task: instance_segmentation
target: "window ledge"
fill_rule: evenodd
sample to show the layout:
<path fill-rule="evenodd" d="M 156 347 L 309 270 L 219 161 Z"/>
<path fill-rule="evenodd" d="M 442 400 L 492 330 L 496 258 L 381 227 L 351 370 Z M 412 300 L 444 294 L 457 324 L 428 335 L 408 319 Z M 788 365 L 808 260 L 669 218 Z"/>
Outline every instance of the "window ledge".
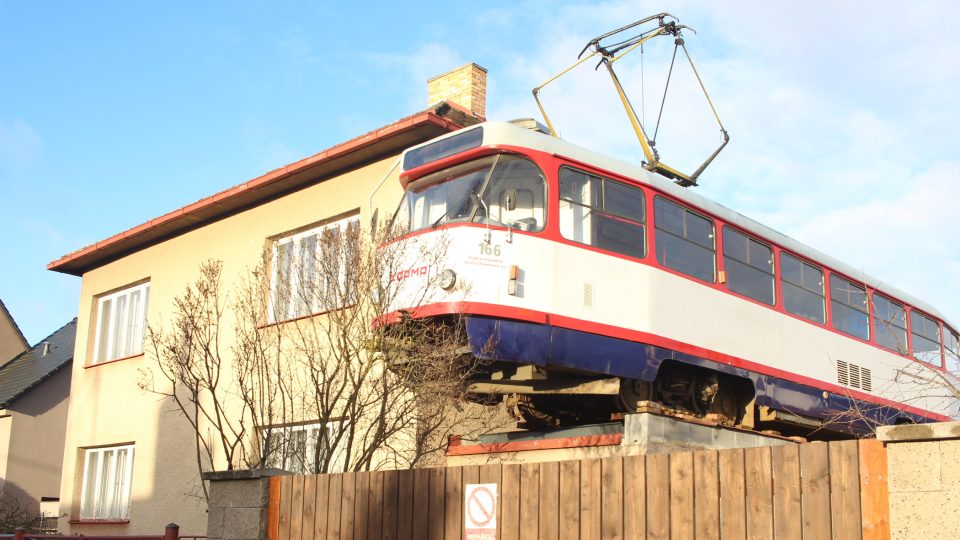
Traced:
<path fill-rule="evenodd" d="M 125 524 L 130 523 L 130 518 L 120 518 L 118 519 L 69 519 L 69 524 L 95 525 L 106 525 Z"/>
<path fill-rule="evenodd" d="M 84 366 L 84 369 L 88 369 L 123 361 L 145 356 L 144 353 L 139 353 L 134 355 L 133 355 L 110 360 L 102 362 L 88 364 Z"/>

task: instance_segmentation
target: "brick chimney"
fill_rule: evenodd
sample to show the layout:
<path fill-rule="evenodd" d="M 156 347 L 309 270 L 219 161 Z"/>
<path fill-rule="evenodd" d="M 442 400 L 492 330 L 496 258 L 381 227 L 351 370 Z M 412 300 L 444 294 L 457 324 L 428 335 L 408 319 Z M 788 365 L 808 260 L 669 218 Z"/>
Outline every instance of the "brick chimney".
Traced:
<path fill-rule="evenodd" d="M 470 63 L 432 78 L 428 80 L 428 104 L 433 105 L 443 101 L 455 104 L 477 116 L 485 118 L 486 81 L 487 75 L 486 69 L 474 63 Z"/>

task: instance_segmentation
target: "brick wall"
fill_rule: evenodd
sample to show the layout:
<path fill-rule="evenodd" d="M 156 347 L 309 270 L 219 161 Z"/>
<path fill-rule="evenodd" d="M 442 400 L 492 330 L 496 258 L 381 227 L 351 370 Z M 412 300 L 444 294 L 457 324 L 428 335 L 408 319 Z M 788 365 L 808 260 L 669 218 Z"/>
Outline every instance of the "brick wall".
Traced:
<path fill-rule="evenodd" d="M 471 63 L 432 78 L 428 80 L 428 104 L 432 105 L 443 101 L 452 102 L 468 110 L 477 116 L 485 117 L 486 84 L 487 70 L 475 63 Z"/>

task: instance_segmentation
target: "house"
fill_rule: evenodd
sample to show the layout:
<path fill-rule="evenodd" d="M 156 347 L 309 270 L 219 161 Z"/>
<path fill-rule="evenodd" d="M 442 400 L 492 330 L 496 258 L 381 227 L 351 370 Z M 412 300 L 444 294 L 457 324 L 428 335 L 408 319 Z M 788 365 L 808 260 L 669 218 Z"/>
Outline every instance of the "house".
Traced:
<path fill-rule="evenodd" d="M 9 514 L 15 511 L 25 517 L 43 516 L 43 522 L 31 521 L 30 526 L 43 529 L 56 528 L 61 477 L 61 469 L 69 399 L 76 324 L 75 318 L 31 348 L 20 353 L 0 368 L 0 476 L 2 480 L 0 510 Z"/>
<path fill-rule="evenodd" d="M 472 63 L 430 81 L 430 108 L 196 202 L 67 255 L 47 265 L 50 270 L 82 277 L 72 382 L 73 395 L 63 456 L 61 512 L 69 516 L 60 527 L 63 532 L 103 535 L 153 534 L 171 521 L 178 523 L 185 534 L 203 534 L 206 528 L 205 504 L 197 495 L 199 482 L 193 433 L 170 399 L 142 390 L 144 378 L 156 377 L 156 362 L 144 351 L 148 329 L 163 325 L 176 297 L 196 279 L 200 265 L 214 259 L 222 264 L 224 279 L 230 280 L 258 264 L 272 247 L 294 244 L 307 233 L 371 222 L 373 207 L 394 208 L 401 195 L 396 169 L 391 167 L 403 149 L 483 120 L 486 71 Z"/>
<path fill-rule="evenodd" d="M 1 300 L 0 302 L 0 365 L 2 365 L 19 354 L 29 349 L 29 345 L 13 318 Z"/>

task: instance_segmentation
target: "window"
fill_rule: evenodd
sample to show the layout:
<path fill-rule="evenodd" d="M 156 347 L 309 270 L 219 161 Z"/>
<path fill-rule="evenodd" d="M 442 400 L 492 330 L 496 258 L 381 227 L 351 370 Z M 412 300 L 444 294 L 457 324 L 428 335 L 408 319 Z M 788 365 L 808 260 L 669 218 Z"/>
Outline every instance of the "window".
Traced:
<path fill-rule="evenodd" d="M 98 305 L 97 324 L 94 363 L 98 363 L 142 354 L 148 300 L 150 287 L 149 283 L 143 283 L 99 298 Z"/>
<path fill-rule="evenodd" d="M 910 316 L 910 320 L 912 339 L 912 352 L 915 358 L 919 360 L 938 367 L 942 366 L 941 359 L 940 337 L 939 324 L 936 320 L 930 318 L 917 311 L 911 311 Z"/>
<path fill-rule="evenodd" d="M 560 169 L 560 231 L 565 238 L 602 249 L 642 259 L 646 255 L 645 230 L 645 194 L 639 187 L 631 186 L 565 167 Z"/>
<path fill-rule="evenodd" d="M 772 248 L 729 227 L 724 227 L 723 232 L 724 266 L 727 280 L 727 287 L 732 291 L 770 305 L 775 305 L 775 293 L 773 255 Z"/>
<path fill-rule="evenodd" d="M 656 253 L 658 262 L 664 266 L 705 281 L 715 282 L 715 259 L 714 226 L 712 221 L 666 199 L 658 197 L 654 200 Z"/>
<path fill-rule="evenodd" d="M 264 428 L 264 455 L 267 467 L 276 468 L 300 474 L 308 474 L 321 472 L 324 464 L 329 462 L 326 472 L 343 472 L 344 466 L 346 437 L 341 435 L 345 421 L 326 422 L 326 430 L 322 423 L 291 426 L 281 426 Z"/>
<path fill-rule="evenodd" d="M 512 155 L 497 155 L 455 165 L 412 182 L 394 218 L 396 223 L 407 225 L 411 232 L 434 227 L 442 223 L 461 222 L 490 224 L 530 232 L 542 231 L 546 222 L 546 182 L 543 174 L 537 165 L 528 159 Z"/>
<path fill-rule="evenodd" d="M 874 331 L 878 345 L 887 349 L 903 354 L 907 352 L 906 312 L 903 306 L 878 293 L 873 293 L 873 302 Z"/>
<path fill-rule="evenodd" d="M 832 318 L 834 328 L 849 335 L 868 341 L 870 336 L 869 323 L 869 318 L 867 310 L 867 295 L 864 287 L 853 283 L 837 275 L 831 275 L 830 284 Z"/>
<path fill-rule="evenodd" d="M 126 519 L 130 517 L 130 500 L 134 450 L 132 445 L 85 449 L 80 514 L 81 519 Z"/>
<path fill-rule="evenodd" d="M 275 322 L 344 307 L 356 301 L 354 287 L 349 272 L 357 255 L 359 228 L 359 216 L 353 216 L 339 221 L 281 238 L 274 243 L 273 252 L 269 321 Z"/>
<path fill-rule="evenodd" d="M 955 332 L 944 326 L 944 344 L 945 364 L 948 370 L 955 374 L 960 373 L 960 339 Z"/>
<path fill-rule="evenodd" d="M 825 324 L 824 283 L 822 269 L 806 263 L 797 258 L 781 251 L 780 261 L 781 283 L 781 290 L 784 308 L 787 312 L 821 324 Z"/>

